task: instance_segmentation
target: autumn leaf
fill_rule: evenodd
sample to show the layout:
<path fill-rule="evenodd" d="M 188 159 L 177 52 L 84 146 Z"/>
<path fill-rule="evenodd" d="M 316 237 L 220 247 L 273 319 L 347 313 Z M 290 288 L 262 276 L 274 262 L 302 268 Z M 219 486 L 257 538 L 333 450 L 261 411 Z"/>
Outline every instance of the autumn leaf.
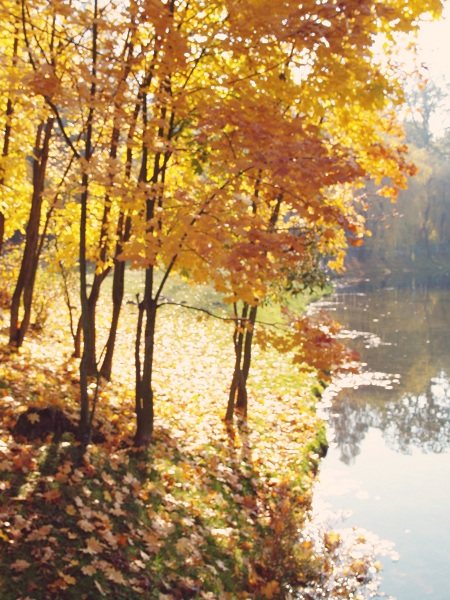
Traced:
<path fill-rule="evenodd" d="M 97 573 L 97 569 L 92 565 L 83 565 L 81 568 L 82 573 L 86 575 L 91 576 Z"/>
<path fill-rule="evenodd" d="M 266 598 L 271 599 L 275 596 L 274 595 L 278 593 L 280 589 L 279 583 L 276 581 L 270 581 L 262 588 L 261 589 L 261 594 Z"/>
<path fill-rule="evenodd" d="M 93 555 L 97 554 L 103 550 L 103 544 L 93 537 L 91 537 L 87 539 L 86 544 L 86 548 L 83 549 L 83 552 Z"/>
<path fill-rule="evenodd" d="M 77 582 L 76 578 L 68 574 L 66 574 L 60 571 L 58 571 L 58 573 L 63 580 L 67 585 L 75 585 Z"/>
<path fill-rule="evenodd" d="M 43 496 L 48 503 L 53 502 L 60 499 L 61 495 L 61 493 L 60 489 L 56 488 L 43 493 Z"/>
<path fill-rule="evenodd" d="M 39 422 L 40 420 L 40 414 L 31 412 L 26 415 L 28 420 L 32 423 L 35 424 Z"/>
<path fill-rule="evenodd" d="M 326 548 L 331 551 L 332 550 L 336 549 L 339 545 L 341 541 L 341 537 L 340 537 L 339 533 L 331 531 L 330 532 L 326 532 L 324 535 L 324 540 Z"/>
<path fill-rule="evenodd" d="M 9 538 L 8 537 L 4 532 L 3 530 L 0 530 L 0 539 L 1 539 L 6 542 L 9 542 Z"/>
<path fill-rule="evenodd" d="M 20 572 L 24 571 L 30 567 L 30 563 L 27 561 L 23 559 L 18 559 L 12 563 L 11 564 L 11 568 L 16 571 Z"/>
<path fill-rule="evenodd" d="M 191 551 L 191 544 L 189 539 L 185 537 L 181 537 L 177 542 L 176 545 L 176 549 L 179 554 L 184 555 Z"/>
<path fill-rule="evenodd" d="M 122 573 L 111 567 L 104 570 L 104 572 L 107 578 L 115 583 L 121 584 L 122 585 L 126 585 L 127 583 L 126 579 L 124 578 Z"/>
<path fill-rule="evenodd" d="M 33 531 L 26 537 L 27 541 L 37 541 L 46 539 L 51 531 L 52 531 L 52 526 L 50 525 L 45 525 L 41 527 L 40 528 Z"/>
<path fill-rule="evenodd" d="M 11 461 L 3 459 L 3 460 L 0 461 L 0 470 L 4 471 L 8 471 L 11 469 L 12 465 Z"/>
<path fill-rule="evenodd" d="M 77 523 L 77 524 L 83 531 L 90 532 L 94 531 L 96 528 L 93 524 L 85 519 L 80 519 Z"/>

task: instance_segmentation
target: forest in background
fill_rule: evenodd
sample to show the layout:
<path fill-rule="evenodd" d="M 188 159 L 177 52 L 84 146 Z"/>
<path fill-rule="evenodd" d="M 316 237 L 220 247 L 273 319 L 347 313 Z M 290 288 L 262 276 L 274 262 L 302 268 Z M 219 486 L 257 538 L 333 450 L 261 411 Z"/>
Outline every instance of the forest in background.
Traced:
<path fill-rule="evenodd" d="M 404 123 L 409 154 L 418 170 L 413 176 L 409 176 L 407 189 L 400 191 L 395 203 L 385 199 L 371 199 L 371 191 L 367 190 L 368 209 L 366 213 L 367 227 L 372 235 L 366 238 L 363 246 L 350 249 L 347 263 L 351 272 L 370 273 L 380 276 L 392 273 L 398 276 L 403 271 L 425 275 L 427 271 L 432 277 L 447 276 L 450 272 L 447 266 L 450 255 L 450 130 L 432 131 L 433 116 L 449 112 L 450 86 L 444 82 L 434 82 L 424 78 L 422 84 L 408 93 L 408 115 Z"/>

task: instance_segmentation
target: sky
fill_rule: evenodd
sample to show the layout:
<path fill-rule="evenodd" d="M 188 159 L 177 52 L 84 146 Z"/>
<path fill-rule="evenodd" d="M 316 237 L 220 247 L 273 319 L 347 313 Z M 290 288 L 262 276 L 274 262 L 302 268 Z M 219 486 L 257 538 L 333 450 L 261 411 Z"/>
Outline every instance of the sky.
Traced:
<path fill-rule="evenodd" d="M 442 18 L 438 21 L 434 21 L 422 24 L 420 30 L 418 38 L 419 45 L 418 52 L 419 61 L 423 63 L 427 66 L 430 79 L 440 86 L 446 83 L 450 86 L 450 0 L 446 0 Z M 436 116 L 431 124 L 433 132 L 437 135 L 443 134 L 445 130 L 450 128 L 450 93 L 441 113 Z"/>
<path fill-rule="evenodd" d="M 422 24 L 420 29 L 419 38 L 419 54 L 422 59 L 428 66 L 433 78 L 446 76 L 450 82 L 450 1 L 447 0 L 444 7 L 443 16 L 440 20 Z"/>

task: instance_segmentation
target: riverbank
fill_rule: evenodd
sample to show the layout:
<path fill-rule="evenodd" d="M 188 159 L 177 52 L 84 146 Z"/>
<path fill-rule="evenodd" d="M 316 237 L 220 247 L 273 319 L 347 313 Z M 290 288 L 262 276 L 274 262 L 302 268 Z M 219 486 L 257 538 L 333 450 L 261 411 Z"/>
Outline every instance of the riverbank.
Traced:
<path fill-rule="evenodd" d="M 136 307 L 125 304 L 113 383 L 103 382 L 99 389 L 95 441 L 80 464 L 77 460 L 77 446 L 69 427 L 59 426 L 60 439 L 29 439 L 36 435 L 43 437 L 49 413 L 54 424 L 63 423 L 62 414 L 76 424 L 78 413 L 78 361 L 72 358 L 71 340 L 60 325 L 67 317 L 61 307 L 48 312 L 44 331 L 34 331 L 18 354 L 8 351 L 6 326 L 0 333 L 0 393 L 1 401 L 0 462 L 1 542 L 0 591 L 3 600 L 74 599 L 112 597 L 119 599 L 238 598 L 288 598 L 292 595 L 310 600 L 328 589 L 328 597 L 349 597 L 368 576 L 370 561 L 345 560 L 339 554 L 340 538 L 327 530 L 314 539 L 306 530 L 318 463 L 326 445 L 324 424 L 315 412 L 322 388 L 313 374 L 300 373 L 290 362 L 288 356 L 255 348 L 249 391 L 249 422 L 226 427 L 223 421 L 233 365 L 231 330 L 226 323 L 203 319 L 179 306 L 166 307 L 159 322 L 155 371 L 155 429 L 153 442 L 147 451 L 137 451 L 132 445 L 134 429 L 132 345 Z M 195 326 L 195 340 L 190 334 Z"/>
<path fill-rule="evenodd" d="M 1 335 L 0 393 L 1 397 L 1 559 L 0 586 L 2 599 L 81 598 L 266 598 L 286 597 L 287 590 L 321 578 L 324 566 L 308 543 L 299 543 L 299 532 L 309 508 L 313 481 L 324 439 L 324 427 L 315 414 L 316 397 L 320 390 L 313 377 L 294 373 L 285 360 L 263 352 L 255 361 L 248 423 L 226 428 L 223 419 L 232 364 L 228 329 L 218 322 L 196 321 L 197 341 L 186 346 L 187 333 L 194 317 L 177 308 L 162 320 L 158 338 L 161 350 L 156 369 L 156 426 L 152 445 L 144 452 L 133 449 L 133 372 L 126 368 L 130 352 L 124 331 L 118 350 L 120 376 L 100 388 L 96 423 L 97 439 L 79 465 L 76 460 L 77 447 L 70 432 L 63 433 L 59 441 L 32 439 L 11 435 L 20 416 L 28 421 L 27 438 L 41 432 L 47 413 L 27 410 L 51 407 L 57 416 L 59 410 L 76 422 L 78 407 L 78 361 L 71 357 L 71 345 L 58 326 L 62 314 L 53 313 L 43 332 L 33 334 L 18 354 L 7 351 L 5 329 Z"/>

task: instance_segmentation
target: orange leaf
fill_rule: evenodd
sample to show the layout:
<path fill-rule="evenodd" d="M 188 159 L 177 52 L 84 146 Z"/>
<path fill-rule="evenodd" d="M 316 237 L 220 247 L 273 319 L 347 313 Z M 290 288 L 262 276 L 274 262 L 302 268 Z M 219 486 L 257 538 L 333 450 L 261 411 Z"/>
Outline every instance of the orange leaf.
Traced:
<path fill-rule="evenodd" d="M 265 585 L 261 590 L 262 595 L 266 598 L 270 599 L 279 591 L 280 587 L 277 581 L 271 581 Z"/>
<path fill-rule="evenodd" d="M 51 502 L 55 500 L 57 500 L 61 497 L 61 493 L 59 489 L 53 489 L 46 492 L 42 496 L 47 500 L 45 501 Z"/>
<path fill-rule="evenodd" d="M 26 541 L 37 541 L 46 539 L 52 529 L 52 525 L 44 525 L 38 529 L 33 531 L 27 536 Z"/>

